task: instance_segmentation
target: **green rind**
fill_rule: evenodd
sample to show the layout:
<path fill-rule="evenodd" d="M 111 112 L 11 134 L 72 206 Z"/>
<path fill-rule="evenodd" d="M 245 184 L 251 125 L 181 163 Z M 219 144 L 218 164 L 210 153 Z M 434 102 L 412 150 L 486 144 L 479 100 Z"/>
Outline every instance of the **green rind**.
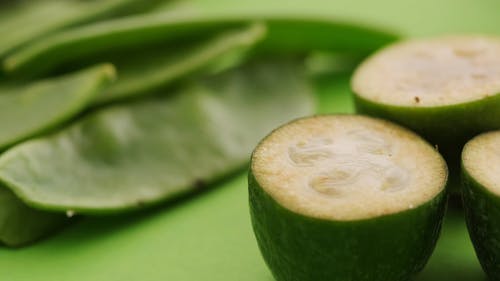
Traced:
<path fill-rule="evenodd" d="M 450 172 L 450 187 L 456 186 L 458 190 L 459 183 L 460 165 L 460 153 L 465 142 L 477 134 L 483 132 L 500 128 L 500 94 L 493 95 L 474 101 L 452 105 L 428 107 L 420 106 L 398 106 L 373 102 L 362 97 L 354 92 L 354 99 L 356 112 L 389 120 L 400 124 L 413 130 L 428 140 L 431 144 L 436 145 L 439 152 L 443 155 L 447 162 Z"/>
<path fill-rule="evenodd" d="M 157 48 L 151 51 L 149 50 L 145 51 L 139 50 L 139 54 L 122 55 L 118 60 L 110 58 L 110 61 L 118 68 L 119 79 L 111 85 L 100 95 L 96 97 L 95 104 L 101 104 L 139 96 L 163 89 L 178 80 L 188 75 L 207 67 L 215 62 L 233 54 L 247 51 L 266 35 L 266 27 L 261 24 L 255 24 L 246 28 L 232 31 L 217 35 L 210 39 L 195 43 L 194 46 L 180 46 L 170 50 L 163 48 Z"/>
<path fill-rule="evenodd" d="M 19 142 L 34 136 L 39 135 L 63 123 L 78 114 L 90 104 L 101 90 L 115 78 L 115 68 L 111 65 L 105 64 L 85 69 L 81 71 L 50 79 L 43 80 L 26 85 L 7 87 L 0 89 L 0 128 L 0 151 Z"/>
<path fill-rule="evenodd" d="M 0 185 L 0 242 L 11 247 L 19 247 L 35 241 L 53 232 L 67 223 L 69 219 L 64 215 L 41 211 L 29 207 L 19 199 L 8 189 Z"/>
<path fill-rule="evenodd" d="M 265 192 L 250 171 L 248 180 L 250 209 L 253 228 L 263 257 L 277 281 L 315 281 L 319 280 L 358 281 L 406 281 L 413 277 L 424 267 L 434 248 L 439 235 L 445 208 L 446 194 L 444 190 L 431 200 L 413 209 L 394 214 L 368 219 L 349 221 L 332 221 L 307 217 L 289 210 L 281 205 Z"/>
<path fill-rule="evenodd" d="M 273 14 L 266 15 L 258 14 L 195 13 L 173 13 L 165 14 L 159 13 L 140 16 L 133 16 L 80 27 L 55 34 L 11 55 L 4 60 L 3 67 L 8 74 L 16 75 L 35 76 L 53 69 L 57 66 L 82 56 L 87 56 L 94 53 L 108 50 L 114 46 L 126 47 L 169 42 L 176 40 L 189 40 L 195 36 L 203 36 L 229 28 L 240 27 L 252 22 L 261 21 L 269 25 L 269 34 L 261 43 L 260 51 L 283 54 L 284 51 L 291 52 L 301 52 L 315 50 L 342 51 L 346 50 L 367 52 L 380 47 L 397 39 L 396 35 L 386 32 L 336 21 L 326 18 Z"/>
<path fill-rule="evenodd" d="M 96 214 L 121 212 L 146 207 L 194 191 L 243 167 L 248 160 L 248 155 L 261 137 L 273 127 L 291 118 L 311 114 L 314 109 L 314 97 L 312 89 L 299 63 L 287 59 L 255 62 L 196 81 L 188 87 L 182 89 L 173 97 L 154 97 L 137 102 L 107 107 L 84 118 L 70 127 L 55 134 L 25 142 L 9 150 L 0 157 L 0 180 L 28 205 L 41 209 L 57 211 L 73 210 L 77 213 Z"/>
<path fill-rule="evenodd" d="M 462 172 L 463 190 L 462 194 L 464 207 L 469 235 L 473 243 L 476 254 L 483 269 L 488 276 L 493 281 L 500 280 L 500 197 L 491 192 L 481 184 L 465 169 L 464 165 L 462 165 Z"/>
<path fill-rule="evenodd" d="M 428 259 L 437 239 L 445 206 L 445 190 L 431 200 L 413 209 L 394 214 L 368 219 L 349 221 L 332 221 L 308 217 L 286 209 L 266 193 L 250 171 L 249 182 L 251 213 L 255 231 L 263 256 L 278 280 L 407 280 L 421 270 Z M 363 268 L 362 272 L 356 269 Z"/>
<path fill-rule="evenodd" d="M 500 128 L 500 93 L 469 102 L 443 106 L 426 107 L 417 105 L 413 106 L 397 106 L 389 104 L 377 103 L 364 98 L 354 92 L 354 99 L 357 112 L 375 116 L 390 120 L 412 129 L 427 139 L 434 144 L 444 144 L 461 143 L 462 145 L 474 135 L 486 131 Z"/>

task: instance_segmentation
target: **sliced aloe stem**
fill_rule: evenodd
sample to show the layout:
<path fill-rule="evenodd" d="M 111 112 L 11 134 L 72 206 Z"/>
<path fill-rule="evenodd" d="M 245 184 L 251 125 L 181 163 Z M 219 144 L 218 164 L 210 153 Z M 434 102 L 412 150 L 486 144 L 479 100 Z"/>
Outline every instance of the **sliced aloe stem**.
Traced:
<path fill-rule="evenodd" d="M 466 219 L 471 239 L 475 247 L 476 253 L 483 268 L 491 280 L 499 280 L 500 272 L 500 245 L 498 242 L 500 235 L 500 131 L 496 131 L 482 134 L 469 141 L 464 147 L 462 155 L 462 166 L 464 207 L 466 212 Z"/>
<path fill-rule="evenodd" d="M 380 117 L 391 120 L 413 129 L 438 147 L 448 161 L 452 174 L 459 174 L 459 156 L 463 144 L 474 135 L 486 131 L 500 128 L 500 38 L 470 35 L 405 41 L 383 49 L 368 59 L 357 69 L 352 80 L 352 84 L 357 112 Z"/>
<path fill-rule="evenodd" d="M 192 83 L 181 90 L 173 97 L 154 97 L 135 102 L 107 107 L 89 115 L 71 126 L 55 134 L 27 141 L 9 150 L 0 157 L 0 180 L 18 196 L 29 205 L 41 209 L 95 214 L 125 211 L 149 206 L 194 191 L 243 167 L 257 141 L 270 129 L 290 118 L 310 114 L 314 111 L 314 95 L 299 63 L 285 59 L 251 63 L 236 69 L 231 69 Z"/>
<path fill-rule="evenodd" d="M 0 185 L 0 244 L 4 244 L 11 247 L 19 247 L 35 241 L 45 236 L 50 234 L 67 223 L 68 219 L 65 215 L 37 210 L 29 207 L 19 199 L 8 189 Z"/>
<path fill-rule="evenodd" d="M 112 62 L 117 68 L 119 79 L 111 85 L 101 94 L 96 97 L 95 103 L 100 104 L 151 93 L 159 90 L 188 75 L 214 64 L 228 56 L 246 52 L 265 36 L 266 30 L 265 26 L 261 24 L 255 24 L 249 27 L 226 32 L 190 46 L 177 46 L 171 50 L 155 46 L 152 50 L 140 50 L 136 53 L 122 54 L 118 57 L 110 56 L 102 60 Z"/>
<path fill-rule="evenodd" d="M 45 132 L 67 121 L 79 113 L 89 105 L 106 85 L 109 85 L 116 75 L 113 65 L 105 64 L 88 68 L 81 71 L 54 78 L 43 80 L 25 85 L 6 85 L 0 88 L 0 151 L 4 149 L 26 139 Z"/>
<path fill-rule="evenodd" d="M 277 280 L 365 280 L 375 281 L 408 280 L 423 268 L 434 248 L 438 236 L 445 207 L 445 187 L 447 180 L 447 170 L 446 163 L 433 147 L 411 131 L 387 121 L 352 115 L 324 115 L 295 120 L 275 130 L 261 141 L 253 153 L 249 178 L 250 207 L 253 227 L 262 255 Z"/>
<path fill-rule="evenodd" d="M 240 14 L 235 15 L 222 13 L 160 13 L 137 16 L 133 16 L 89 25 L 61 32 L 38 41 L 6 58 L 3 64 L 5 71 L 14 75 L 34 76 L 42 74 L 70 61 L 76 61 L 79 57 L 87 56 L 117 47 L 121 48 L 142 45 L 147 45 L 185 40 L 190 40 L 194 37 L 216 33 L 228 28 L 241 27 L 251 22 L 262 21 L 269 26 L 269 34 L 262 42 L 260 51 L 278 53 L 301 52 L 313 50 L 343 51 L 347 49 L 368 52 L 398 38 L 393 34 L 351 24 L 343 23 L 324 17 L 286 15 Z"/>

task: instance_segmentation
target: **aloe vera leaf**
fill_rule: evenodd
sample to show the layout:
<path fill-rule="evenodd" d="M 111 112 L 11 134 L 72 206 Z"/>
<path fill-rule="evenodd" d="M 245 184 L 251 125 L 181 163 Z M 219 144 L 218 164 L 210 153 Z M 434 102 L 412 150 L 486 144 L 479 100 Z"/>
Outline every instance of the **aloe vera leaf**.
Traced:
<path fill-rule="evenodd" d="M 108 17 L 120 13 L 124 14 L 141 8 L 132 0 L 103 0 L 81 1 L 70 0 L 68 1 L 40 0 L 38 1 L 19 1 L 19 3 L 11 3 L 2 8 L 0 12 L 0 46 L 0 57 L 35 39 L 66 27 L 72 26 Z"/>
<path fill-rule="evenodd" d="M 275 62 L 269 60 L 265 62 L 246 64 L 242 68 L 230 69 L 192 84 L 170 98 L 158 96 L 136 102 L 107 107 L 90 115 L 64 130 L 52 135 L 28 141 L 9 150 L 0 157 L 0 179 L 24 201 L 29 205 L 42 209 L 94 214 L 116 212 L 139 208 L 191 192 L 244 166 L 252 149 L 263 135 L 276 126 L 294 117 L 310 114 L 314 111 L 314 94 L 300 66 L 287 60 Z"/>
<path fill-rule="evenodd" d="M 61 214 L 42 211 L 29 207 L 19 199 L 7 188 L 0 186 L 0 243 L 13 247 L 19 247 L 39 239 L 51 233 L 55 230 L 63 226 L 68 221 L 67 217 Z"/>
<path fill-rule="evenodd" d="M 198 36 L 221 31 L 226 28 L 241 26 L 249 22 L 262 21 L 268 25 L 269 31 L 268 35 L 260 44 L 260 52 L 269 53 L 301 52 L 315 50 L 342 51 L 346 50 L 366 52 L 377 48 L 398 38 L 395 34 L 352 24 L 338 22 L 325 17 L 305 16 L 299 16 L 287 14 L 240 14 L 212 13 L 170 13 L 156 13 L 122 18 L 88 25 L 60 32 L 36 42 L 30 46 L 12 54 L 5 59 L 3 63 L 4 70 L 12 75 L 36 76 L 45 73 L 65 63 L 76 61 L 80 58 L 115 48 L 122 48 L 141 45 L 142 46 L 158 43 L 172 42 L 173 46 L 179 40 L 186 40 Z"/>
<path fill-rule="evenodd" d="M 83 110 L 108 83 L 114 78 L 115 72 L 113 65 L 105 64 L 88 68 L 84 70 L 59 77 L 43 80 L 26 85 L 11 85 L 0 87 L 0 149 L 4 149 L 23 140 L 47 131 L 68 120 Z"/>
<path fill-rule="evenodd" d="M 265 26 L 261 24 L 256 24 L 247 28 L 224 33 L 198 43 L 193 46 L 176 47 L 172 50 L 161 48 L 156 46 L 150 50 L 141 50 L 124 55 L 120 53 L 119 57 L 108 59 L 117 67 L 119 78 L 116 82 L 111 85 L 101 94 L 96 97 L 95 103 L 99 104 L 136 96 L 155 91 L 165 87 L 175 81 L 212 64 L 228 56 L 246 51 L 256 44 L 265 34 Z"/>
<path fill-rule="evenodd" d="M 283 52 L 287 53 L 294 52 L 304 52 L 312 50 L 329 52 L 346 51 L 368 53 L 397 39 L 399 37 L 393 33 L 363 26 L 358 24 L 339 21 L 327 17 L 323 17 L 308 15 L 278 15 L 271 14 L 267 15 L 255 16 L 248 15 L 255 20 L 260 19 L 268 24 L 269 28 L 267 39 L 262 42 L 260 49 L 264 52 Z"/>
<path fill-rule="evenodd" d="M 224 27 L 237 27 L 214 19 L 207 19 L 199 17 L 166 17 L 155 15 L 145 15 L 141 16 L 133 16 L 101 22 L 63 31 L 35 42 L 31 45 L 5 58 L 3 65 L 5 71 L 12 76 L 32 77 L 49 72 L 59 66 L 77 61 L 82 57 L 86 58 L 92 55 L 121 48 L 129 48 L 171 42 L 194 35 L 196 37 L 219 31 Z"/>

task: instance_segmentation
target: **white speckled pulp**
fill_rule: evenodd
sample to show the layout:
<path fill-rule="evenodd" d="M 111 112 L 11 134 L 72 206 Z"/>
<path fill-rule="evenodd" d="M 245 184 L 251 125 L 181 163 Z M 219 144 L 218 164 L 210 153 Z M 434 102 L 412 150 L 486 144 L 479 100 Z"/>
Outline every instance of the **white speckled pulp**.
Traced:
<path fill-rule="evenodd" d="M 474 101 L 500 94 L 500 39 L 486 36 L 456 36 L 432 39 L 407 41 L 390 46 L 375 54 L 360 66 L 353 77 L 352 84 L 353 91 L 358 95 L 373 102 L 403 106 L 440 106 L 457 104 Z"/>
<path fill-rule="evenodd" d="M 268 136 L 256 149 L 253 156 L 251 169 L 258 183 L 268 194 L 288 209 L 312 217 L 336 220 L 349 220 L 369 218 L 402 211 L 414 208 L 432 199 L 443 190 L 447 176 L 446 164 L 438 153 L 418 136 L 407 130 L 386 121 L 359 116 L 347 115 L 309 117 L 298 120 L 278 129 Z"/>
<path fill-rule="evenodd" d="M 466 170 L 473 178 L 490 191 L 500 196 L 500 131 L 496 131 L 483 134 L 470 141 L 465 147 L 462 157 L 463 165 Z"/>

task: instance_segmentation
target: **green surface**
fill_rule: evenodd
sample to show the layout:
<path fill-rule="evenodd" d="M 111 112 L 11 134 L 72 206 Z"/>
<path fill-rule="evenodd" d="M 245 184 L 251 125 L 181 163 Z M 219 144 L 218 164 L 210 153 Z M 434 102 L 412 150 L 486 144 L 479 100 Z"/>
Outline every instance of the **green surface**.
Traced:
<path fill-rule="evenodd" d="M 85 218 L 68 227 L 58 234 L 33 246 L 21 249 L 0 248 L 0 280 L 15 281 L 41 281 L 64 280 L 69 281 L 174 280 L 179 281 L 210 280 L 269 281 L 273 280 L 260 255 L 252 233 L 247 202 L 246 176 L 242 174 L 202 195 L 141 214 L 112 218 Z M 282 7 L 304 11 L 314 11 L 389 25 L 411 36 L 464 32 L 500 33 L 499 1 L 495 0 L 425 0 L 412 2 L 395 0 L 366 1 L 356 0 L 267 1 L 197 0 L 209 9 L 227 9 L 237 6 L 243 8 L 260 3 L 264 9 Z M 473 252 L 461 215 L 449 211 L 437 249 L 418 281 L 483 281 L 484 277 Z M 322 101 L 320 112 L 352 112 L 352 102 L 347 94 L 347 76 L 336 79 L 320 79 L 318 86 Z"/>

